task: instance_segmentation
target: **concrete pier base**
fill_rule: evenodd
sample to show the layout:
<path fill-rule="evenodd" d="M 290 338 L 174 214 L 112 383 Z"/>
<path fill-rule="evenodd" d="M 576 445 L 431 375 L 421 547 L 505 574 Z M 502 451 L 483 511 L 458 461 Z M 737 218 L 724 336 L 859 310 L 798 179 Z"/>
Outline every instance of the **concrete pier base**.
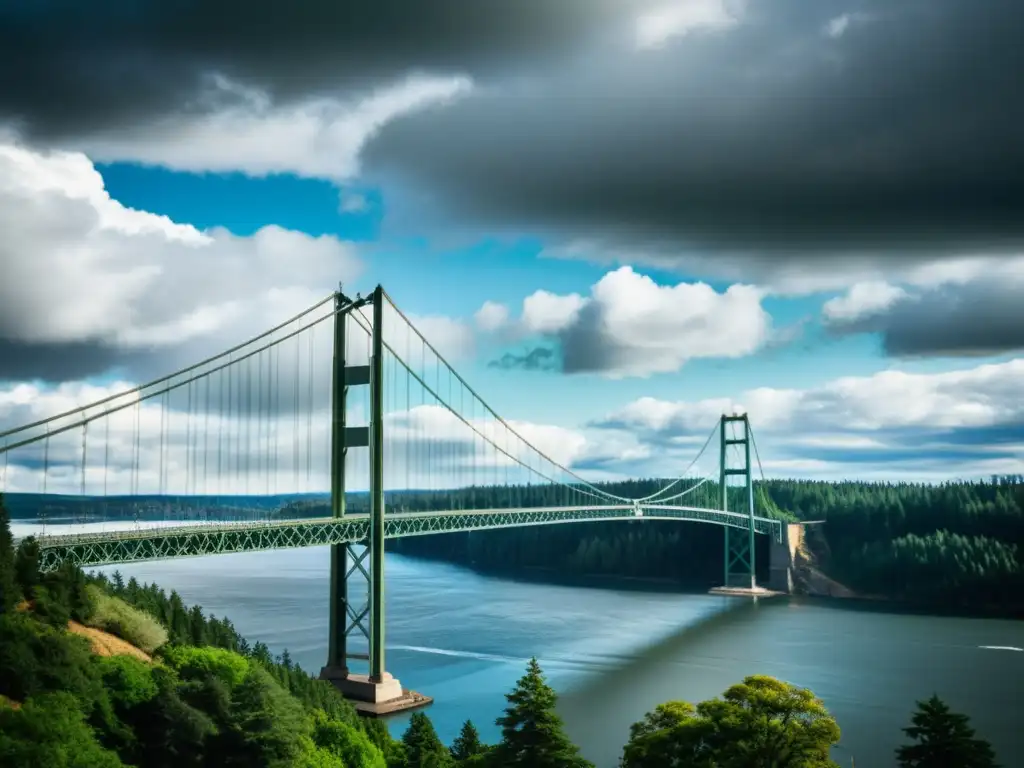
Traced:
<path fill-rule="evenodd" d="M 762 597 L 766 598 L 779 596 L 786 593 L 757 586 L 756 587 L 721 586 L 710 589 L 709 594 L 722 596 L 739 597 Z"/>
<path fill-rule="evenodd" d="M 381 681 L 377 682 L 371 681 L 367 675 L 351 673 L 343 669 L 323 667 L 320 674 L 320 679 L 331 682 L 346 699 L 350 701 L 359 713 L 368 716 L 382 716 L 418 708 L 431 704 L 434 699 L 402 687 L 400 682 L 390 674 L 385 672 Z"/>

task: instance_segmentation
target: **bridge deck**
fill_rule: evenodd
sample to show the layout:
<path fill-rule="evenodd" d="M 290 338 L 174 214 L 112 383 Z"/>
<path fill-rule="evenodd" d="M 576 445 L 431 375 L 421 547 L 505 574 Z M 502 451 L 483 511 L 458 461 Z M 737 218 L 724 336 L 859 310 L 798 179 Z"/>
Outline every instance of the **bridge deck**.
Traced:
<path fill-rule="evenodd" d="M 82 567 L 184 557 L 349 543 L 366 543 L 369 533 L 369 515 L 351 514 L 339 519 L 323 518 L 185 525 L 38 537 L 41 570 L 53 570 L 68 560 Z M 638 519 L 672 520 L 708 523 L 737 528 L 747 528 L 750 520 L 745 514 L 693 507 L 662 505 L 610 505 L 606 506 L 514 509 L 488 509 L 418 512 L 390 512 L 385 517 L 385 538 L 390 538 L 538 525 Z M 755 532 L 781 539 L 781 522 L 770 518 L 754 517 Z"/>

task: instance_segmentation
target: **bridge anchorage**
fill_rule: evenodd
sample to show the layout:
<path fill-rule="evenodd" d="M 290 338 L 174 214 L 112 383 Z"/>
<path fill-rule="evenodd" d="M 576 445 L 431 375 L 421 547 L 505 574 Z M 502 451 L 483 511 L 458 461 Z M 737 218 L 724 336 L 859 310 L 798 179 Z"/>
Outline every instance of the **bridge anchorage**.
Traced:
<path fill-rule="evenodd" d="M 757 447 L 747 415 L 723 416 L 683 474 L 639 499 L 623 496 L 588 481 L 535 445 L 541 438 L 501 418 L 452 367 L 378 286 L 369 296 L 351 299 L 339 291 L 283 324 L 221 354 L 158 380 L 0 432 L 0 488 L 12 508 L 35 505 L 39 524 L 121 519 L 132 527 L 61 535 L 46 528 L 37 539 L 43 571 L 68 562 L 87 567 L 196 556 L 318 546 L 330 547 L 329 634 L 322 679 L 329 680 L 365 714 L 382 715 L 428 704 L 430 699 L 405 689 L 386 667 L 385 540 L 422 535 L 601 521 L 666 521 L 711 523 L 723 529 L 723 574 L 719 594 L 756 596 L 789 591 L 792 578 L 789 533 L 752 477 Z M 0 401 L 0 423 L 13 420 Z M 711 467 L 695 470 L 705 453 Z M 60 410 L 41 403 L 33 412 Z M 758 586 L 759 572 L 769 588 Z"/>

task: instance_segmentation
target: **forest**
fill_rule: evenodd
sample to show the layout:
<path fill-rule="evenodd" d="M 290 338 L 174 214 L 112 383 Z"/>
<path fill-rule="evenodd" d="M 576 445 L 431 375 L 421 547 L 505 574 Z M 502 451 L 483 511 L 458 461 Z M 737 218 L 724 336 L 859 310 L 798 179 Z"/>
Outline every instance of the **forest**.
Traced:
<path fill-rule="evenodd" d="M 822 521 L 816 555 L 823 571 L 860 594 L 886 597 L 917 604 L 1019 612 L 1024 607 L 1024 476 L 1018 475 L 973 482 L 927 484 L 769 480 L 755 484 L 758 514 L 796 521 Z M 664 580 L 701 588 L 722 582 L 723 529 L 705 524 L 630 521 L 524 528 L 408 538 L 388 543 L 394 551 L 460 563 L 481 571 L 534 573 L 539 577 L 577 578 L 586 575 Z M 604 485 L 607 490 L 624 495 L 640 495 L 658 488 L 660 480 Z M 766 578 L 767 540 L 758 536 L 759 579 Z M 717 487 L 708 483 L 710 500 L 717 498 Z"/>
<path fill-rule="evenodd" d="M 495 722 L 502 732 L 498 744 L 483 744 L 473 723 L 467 720 L 451 746 L 442 744 L 427 714 L 415 711 L 401 739 L 392 738 L 382 720 L 361 718 L 330 684 L 313 678 L 292 662 L 286 649 L 275 657 L 260 641 L 250 645 L 225 617 L 217 618 L 152 584 L 88 573 L 69 563 L 56 571 L 40 573 L 35 542 L 30 536 L 15 546 L 3 500 L 0 495 L 0 765 L 63 768 L 185 767 L 306 768 L 594 768 L 566 733 L 556 709 L 557 697 L 534 658 L 507 698 L 507 706 Z M 728 688 L 721 696 L 695 705 L 678 699 L 657 706 L 631 727 L 620 761 L 621 768 L 663 768 L 668 765 L 725 768 L 771 765 L 780 768 L 839 768 L 830 755 L 842 734 L 836 721 L 813 692 L 770 677 L 755 674 Z M 905 732 L 910 741 L 895 751 L 899 768 L 999 768 L 991 745 L 976 734 L 968 719 L 934 696 L 918 705 Z"/>
<path fill-rule="evenodd" d="M 1015 474 L 981 481 L 928 484 L 769 480 L 754 483 L 757 514 L 792 521 L 824 521 L 810 537 L 820 569 L 857 593 L 922 604 L 1017 613 L 1024 607 L 1024 476 Z M 650 521 L 632 521 L 549 526 L 406 538 L 387 542 L 390 551 L 454 562 L 482 571 L 561 580 L 600 577 L 653 580 L 701 589 L 722 581 L 723 529 L 705 524 Z M 16 518 L 38 520 L 44 511 L 50 518 L 81 522 L 110 518 L 184 518 L 223 515 L 292 518 L 329 515 L 329 500 L 324 496 L 201 498 L 79 499 L 21 494 L 9 498 Z M 388 510 L 476 509 L 592 502 L 581 492 L 567 494 L 550 486 L 495 486 L 449 490 L 388 492 L 386 500 Z M 597 484 L 609 493 L 634 498 L 654 493 L 668 481 L 653 479 Z M 718 485 L 708 482 L 685 500 L 693 506 L 719 507 Z M 369 501 L 366 493 L 349 493 L 346 498 L 348 512 L 365 512 Z M 758 536 L 758 578 L 766 578 L 768 542 Z M 730 489 L 729 509 L 742 509 L 742 489 Z"/>

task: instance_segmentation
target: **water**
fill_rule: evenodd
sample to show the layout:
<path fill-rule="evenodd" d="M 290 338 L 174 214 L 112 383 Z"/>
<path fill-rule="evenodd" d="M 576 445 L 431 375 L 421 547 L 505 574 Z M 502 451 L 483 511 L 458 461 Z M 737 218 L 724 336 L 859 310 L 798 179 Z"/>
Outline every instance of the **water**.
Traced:
<path fill-rule="evenodd" d="M 600 768 L 615 766 L 630 725 L 657 704 L 675 697 L 695 701 L 715 696 L 747 674 L 764 673 L 810 688 L 824 700 L 843 729 L 842 745 L 834 754 L 841 765 L 891 766 L 916 700 L 938 693 L 955 709 L 969 713 L 980 734 L 992 742 L 1004 766 L 1014 766 L 1024 748 L 1024 700 L 1024 622 L 907 615 L 861 610 L 835 603 L 776 599 L 758 603 L 714 596 L 541 585 L 486 577 L 452 566 L 387 555 L 387 668 L 406 685 L 436 698 L 428 712 L 443 740 L 451 742 L 465 719 L 472 718 L 486 740 L 498 740 L 495 720 L 529 656 L 536 655 L 560 697 L 560 710 L 570 734 Z M 188 603 L 197 602 L 214 615 L 227 615 L 245 637 L 267 643 L 276 653 L 285 647 L 306 670 L 318 671 L 326 656 L 329 550 L 316 548 L 121 565 L 121 573 L 177 590 Z M 404 729 L 405 717 L 390 720 L 396 735 Z M 14 525 L 16 536 L 28 533 L 28 526 Z"/>

